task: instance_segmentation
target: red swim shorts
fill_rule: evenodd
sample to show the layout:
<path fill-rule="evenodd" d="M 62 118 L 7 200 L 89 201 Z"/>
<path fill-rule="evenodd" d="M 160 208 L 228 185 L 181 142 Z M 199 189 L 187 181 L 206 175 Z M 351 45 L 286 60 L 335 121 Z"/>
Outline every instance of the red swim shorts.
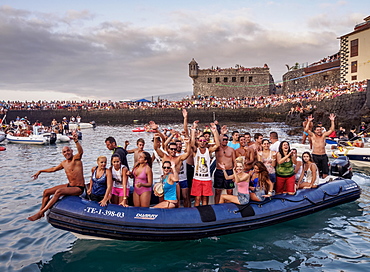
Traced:
<path fill-rule="evenodd" d="M 191 195 L 194 196 L 212 196 L 213 194 L 212 182 L 211 180 L 203 181 L 195 179 L 193 179 L 192 184 L 191 191 Z"/>

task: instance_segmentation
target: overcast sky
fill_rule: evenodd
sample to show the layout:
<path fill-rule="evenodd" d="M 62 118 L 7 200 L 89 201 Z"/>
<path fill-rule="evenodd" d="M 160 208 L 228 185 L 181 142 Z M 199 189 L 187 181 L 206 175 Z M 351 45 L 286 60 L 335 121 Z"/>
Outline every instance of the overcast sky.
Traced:
<path fill-rule="evenodd" d="M 230 1 L 206 0 L 169 1 L 161 0 L 138 0 L 134 1 L 118 0 L 99 1 L 95 0 L 65 0 L 61 1 L 39 0 L 0 0 L 0 100 L 40 100 L 66 99 L 70 100 L 99 99 L 103 101 L 140 98 L 153 95 L 192 91 L 192 81 L 188 74 L 188 64 L 194 57 L 201 69 L 213 66 L 233 67 L 237 64 L 247 67 L 260 67 L 267 63 L 275 80 L 280 82 L 282 74 L 287 71 L 285 64 L 313 62 L 339 51 L 339 37 L 352 31 L 355 24 L 363 22 L 363 18 L 369 15 L 369 1 L 315 1 L 291 1 L 235 0 Z"/>

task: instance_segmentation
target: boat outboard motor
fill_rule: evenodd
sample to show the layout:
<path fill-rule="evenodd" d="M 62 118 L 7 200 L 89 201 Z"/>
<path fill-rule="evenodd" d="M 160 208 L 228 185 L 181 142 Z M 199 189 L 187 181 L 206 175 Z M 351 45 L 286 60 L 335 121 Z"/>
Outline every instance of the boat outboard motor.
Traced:
<path fill-rule="evenodd" d="M 57 136 L 56 133 L 52 132 L 50 134 L 50 144 L 55 144 L 57 140 Z"/>
<path fill-rule="evenodd" d="M 334 176 L 343 177 L 341 178 L 351 179 L 353 175 L 352 170 L 352 168 L 349 160 L 347 156 L 340 156 L 330 163 L 330 174 Z"/>

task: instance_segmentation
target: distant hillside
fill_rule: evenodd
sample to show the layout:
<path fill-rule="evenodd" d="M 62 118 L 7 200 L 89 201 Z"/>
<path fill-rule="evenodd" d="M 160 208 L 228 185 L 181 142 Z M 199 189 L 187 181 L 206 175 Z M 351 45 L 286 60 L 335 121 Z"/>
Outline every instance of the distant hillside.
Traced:
<path fill-rule="evenodd" d="M 176 101 L 181 100 L 187 96 L 189 96 L 189 98 L 192 94 L 192 92 L 181 92 L 177 93 L 163 94 L 160 95 L 144 97 L 143 98 L 152 101 L 158 101 L 158 97 L 160 99 L 166 99 L 172 101 Z M 133 100 L 137 100 L 137 99 L 133 99 Z M 140 99 L 142 98 L 137 98 Z"/>

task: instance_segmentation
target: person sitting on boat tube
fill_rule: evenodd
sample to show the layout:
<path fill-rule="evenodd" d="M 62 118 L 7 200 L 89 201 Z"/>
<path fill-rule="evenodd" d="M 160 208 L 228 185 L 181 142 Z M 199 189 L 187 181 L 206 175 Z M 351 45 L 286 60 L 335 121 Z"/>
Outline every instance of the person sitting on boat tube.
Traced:
<path fill-rule="evenodd" d="M 302 172 L 298 181 L 298 189 L 303 189 L 316 188 L 319 183 L 319 173 L 318 169 L 316 165 L 313 161 L 312 157 L 310 153 L 306 151 L 302 153 L 302 162 L 303 164 L 302 169 L 303 167 Z"/>
<path fill-rule="evenodd" d="M 110 169 L 106 168 L 107 164 L 107 158 L 104 156 L 99 156 L 97 159 L 97 165 L 91 169 L 92 175 L 90 181 L 89 189 L 86 191 L 89 196 L 90 200 L 99 202 L 100 206 L 106 206 L 111 198 L 112 188 L 113 184 L 112 173 Z"/>
<path fill-rule="evenodd" d="M 219 203 L 225 203 L 229 202 L 242 205 L 249 203 L 250 197 L 249 191 L 249 187 L 250 175 L 244 172 L 244 162 L 243 157 L 238 157 L 236 160 L 236 165 L 233 169 L 233 175 L 228 175 L 225 168 L 225 165 L 219 163 L 219 165 L 222 170 L 226 180 L 232 179 L 237 186 L 238 193 L 237 197 L 236 195 L 223 194 L 221 195 Z"/>
<path fill-rule="evenodd" d="M 156 208 L 162 208 L 169 209 L 178 207 L 177 190 L 177 183 L 179 180 L 178 172 L 177 172 L 175 163 L 171 163 L 170 161 L 164 161 L 162 167 L 163 171 L 163 175 L 161 177 L 161 182 L 156 184 L 156 186 L 163 186 L 163 193 L 164 201 L 161 202 L 155 206 L 153 207 Z M 156 195 L 156 190 L 155 193 Z"/>
<path fill-rule="evenodd" d="M 250 175 L 250 188 L 249 186 L 250 194 L 250 199 L 254 201 L 262 201 L 266 198 L 264 197 L 269 197 L 273 195 L 273 184 L 270 179 L 269 177 L 269 173 L 265 165 L 261 161 L 257 161 L 254 165 L 253 169 Z"/>
<path fill-rule="evenodd" d="M 74 195 L 78 196 L 84 192 L 85 188 L 85 183 L 83 173 L 83 167 L 81 159 L 83 154 L 83 150 L 78 140 L 76 132 L 75 131 L 72 135 L 78 151 L 77 155 L 73 155 L 73 151 L 70 147 L 66 146 L 63 147 L 62 152 L 65 158 L 58 166 L 38 171 L 37 173 L 32 176 L 35 180 L 43 172 L 48 173 L 55 172 L 64 169 L 67 176 L 68 184 L 58 185 L 48 189 L 44 190 L 43 195 L 42 204 L 40 210 L 36 214 L 26 219 L 33 221 L 37 220 L 44 216 L 44 213 L 54 205 L 61 196 Z M 50 199 L 51 194 L 54 196 Z"/>

